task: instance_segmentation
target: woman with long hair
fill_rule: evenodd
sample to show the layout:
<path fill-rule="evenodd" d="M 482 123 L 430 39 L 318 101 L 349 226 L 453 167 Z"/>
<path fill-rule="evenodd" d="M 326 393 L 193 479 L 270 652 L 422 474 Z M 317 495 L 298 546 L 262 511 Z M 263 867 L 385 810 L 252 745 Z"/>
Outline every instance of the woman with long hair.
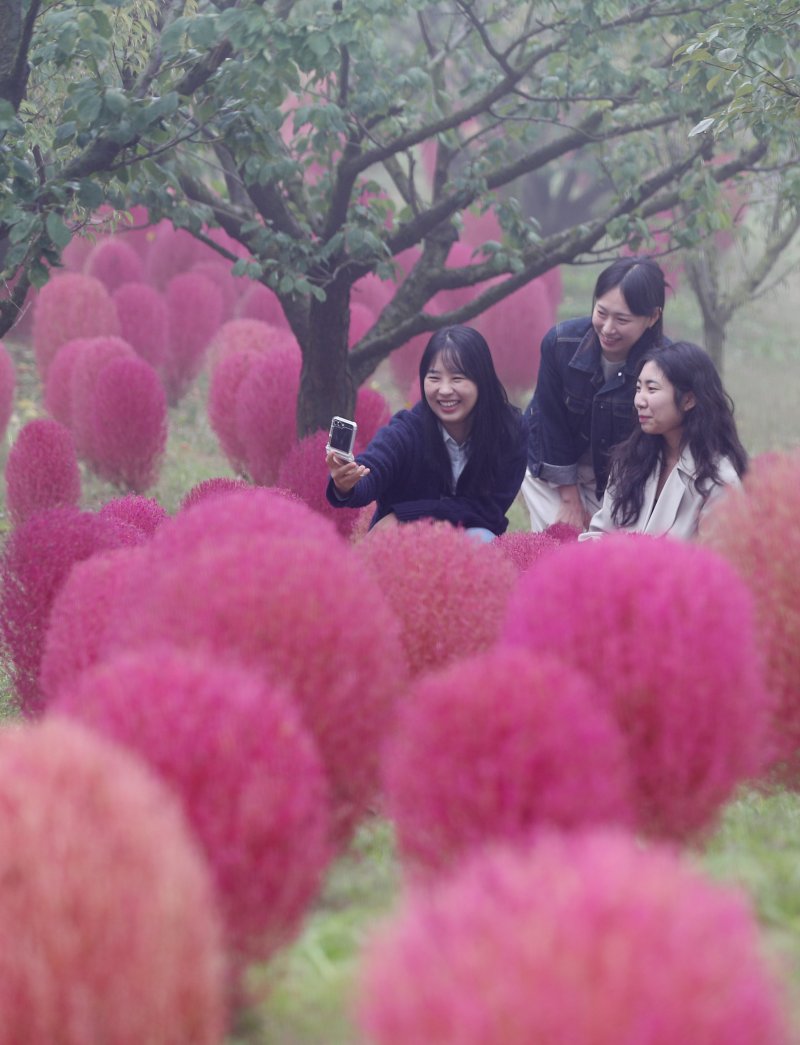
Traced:
<path fill-rule="evenodd" d="M 550 329 L 542 340 L 538 375 L 534 395 L 526 411 L 530 424 L 529 464 L 522 491 L 531 519 L 531 529 L 538 532 L 559 521 L 582 531 L 602 499 L 607 480 L 610 448 L 625 439 L 633 429 L 632 408 L 635 377 L 643 353 L 662 343 L 666 285 L 663 270 L 651 257 L 620 257 L 599 274 L 594 289 L 591 316 L 565 320 Z"/>
<path fill-rule="evenodd" d="M 361 507 L 376 501 L 376 510 L 370 526 L 409 522 L 421 518 L 441 519 L 464 528 L 487 540 L 507 530 L 506 514 L 521 485 L 526 466 L 527 428 L 519 410 L 511 404 L 496 373 L 488 344 L 479 332 L 469 326 L 455 325 L 442 328 L 432 335 L 423 353 L 419 368 L 421 399 L 412 409 L 399 411 L 352 462 L 330 450 L 325 458 L 330 474 L 327 492 L 328 502 L 338 507 Z"/>
<path fill-rule="evenodd" d="M 581 540 L 617 530 L 687 538 L 695 537 L 705 514 L 730 486 L 738 486 L 747 467 L 747 455 L 737 434 L 732 403 L 707 352 L 691 342 L 676 342 L 644 354 L 637 379 L 634 406 L 639 422 L 631 436 L 612 451 L 609 481 L 602 505 Z"/>

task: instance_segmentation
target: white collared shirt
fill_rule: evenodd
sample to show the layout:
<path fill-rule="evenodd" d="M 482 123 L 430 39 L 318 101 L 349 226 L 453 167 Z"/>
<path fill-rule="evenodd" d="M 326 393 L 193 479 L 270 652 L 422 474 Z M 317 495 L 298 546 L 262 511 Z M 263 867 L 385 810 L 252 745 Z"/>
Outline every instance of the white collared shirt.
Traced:
<path fill-rule="evenodd" d="M 440 425 L 446 449 L 450 458 L 452 471 L 452 488 L 454 493 L 460 477 L 469 458 L 469 438 L 462 444 L 458 444 L 455 440 L 440 423 Z"/>

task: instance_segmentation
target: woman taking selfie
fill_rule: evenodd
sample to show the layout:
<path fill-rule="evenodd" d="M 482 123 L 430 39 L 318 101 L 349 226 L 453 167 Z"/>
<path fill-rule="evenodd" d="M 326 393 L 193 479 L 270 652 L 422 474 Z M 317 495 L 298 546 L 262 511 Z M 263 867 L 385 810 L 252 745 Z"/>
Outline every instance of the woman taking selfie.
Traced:
<path fill-rule="evenodd" d="M 737 434 L 731 401 L 708 354 L 701 348 L 688 342 L 676 342 L 644 355 L 637 379 L 634 405 L 639 424 L 633 434 L 613 451 L 609 481 L 602 505 L 580 539 L 590 539 L 616 530 L 687 539 L 696 535 L 704 516 L 729 486 L 739 486 L 747 465 L 747 456 Z"/>
<path fill-rule="evenodd" d="M 424 518 L 444 520 L 488 541 L 507 530 L 506 514 L 521 485 L 526 466 L 527 428 L 519 410 L 510 404 L 505 391 L 496 374 L 489 347 L 480 333 L 466 325 L 444 327 L 430 337 L 419 366 L 421 401 L 409 410 L 400 410 L 352 462 L 329 450 L 325 458 L 331 476 L 327 490 L 328 502 L 337 507 L 358 508 L 377 501 L 371 526 L 402 523 Z"/>
<path fill-rule="evenodd" d="M 606 483 L 610 448 L 628 437 L 633 427 L 632 406 L 635 377 L 642 354 L 661 343 L 666 280 L 659 264 L 647 257 L 622 257 L 601 272 L 594 287 L 592 316 L 559 322 L 542 339 L 540 364 L 535 393 L 526 411 L 530 421 L 529 464 L 522 491 L 531 519 L 531 530 L 540 531 L 559 521 L 582 531 L 601 501 Z"/>

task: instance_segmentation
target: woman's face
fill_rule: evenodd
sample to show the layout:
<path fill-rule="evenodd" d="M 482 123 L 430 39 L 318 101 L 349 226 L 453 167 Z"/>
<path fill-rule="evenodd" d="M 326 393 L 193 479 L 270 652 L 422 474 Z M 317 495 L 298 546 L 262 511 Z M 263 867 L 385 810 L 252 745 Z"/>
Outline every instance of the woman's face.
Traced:
<path fill-rule="evenodd" d="M 661 309 L 656 309 L 651 315 L 645 316 L 636 315 L 631 312 L 620 288 L 614 287 L 595 301 L 592 318 L 592 324 L 600 342 L 603 354 L 610 360 L 622 362 L 626 359 L 630 350 L 643 334 L 658 321 Z"/>
<path fill-rule="evenodd" d="M 459 443 L 463 443 L 469 435 L 472 423 L 472 414 L 478 398 L 478 386 L 457 369 L 452 369 L 443 360 L 440 352 L 433 359 L 424 379 L 424 392 L 426 401 L 447 432 Z"/>
<path fill-rule="evenodd" d="M 648 361 L 643 367 L 637 380 L 634 404 L 642 431 L 649 435 L 661 435 L 671 446 L 680 447 L 685 412 L 696 404 L 694 397 L 690 392 L 685 396 L 681 405 L 676 402 L 676 391 L 674 386 L 666 377 L 654 361 Z"/>

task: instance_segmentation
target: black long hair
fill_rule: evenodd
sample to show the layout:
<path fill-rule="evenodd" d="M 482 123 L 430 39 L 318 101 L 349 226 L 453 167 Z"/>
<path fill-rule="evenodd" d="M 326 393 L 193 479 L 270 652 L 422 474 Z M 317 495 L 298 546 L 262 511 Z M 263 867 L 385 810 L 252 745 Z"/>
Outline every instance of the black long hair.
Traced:
<path fill-rule="evenodd" d="M 450 491 L 452 483 L 452 465 L 442 437 L 438 419 L 429 406 L 425 394 L 425 377 L 435 358 L 441 354 L 441 362 L 450 369 L 462 373 L 477 386 L 478 391 L 469 438 L 469 457 L 459 484 L 464 492 L 484 494 L 492 490 L 498 463 L 512 451 L 520 437 L 521 412 L 509 400 L 505 389 L 497 376 L 489 347 L 483 336 L 476 329 L 463 325 L 442 327 L 431 336 L 420 360 L 419 375 L 426 456 L 430 465 L 441 477 L 443 491 Z"/>
<path fill-rule="evenodd" d="M 658 320 L 643 335 L 655 344 L 659 343 L 663 334 L 663 312 L 665 303 L 666 283 L 664 272 L 655 260 L 646 256 L 620 257 L 599 274 L 594 290 L 593 304 L 601 297 L 613 289 L 618 287 L 622 293 L 631 313 L 638 316 L 651 316 L 655 310 L 659 310 Z"/>
<path fill-rule="evenodd" d="M 733 414 L 733 404 L 710 357 L 701 347 L 689 342 L 675 342 L 647 352 L 640 361 L 639 372 L 647 362 L 654 362 L 674 388 L 676 406 L 681 410 L 688 394 L 694 396 L 694 406 L 683 413 L 682 448 L 688 447 L 696 464 L 695 487 L 705 498 L 713 485 L 719 483 L 718 463 L 721 457 L 728 457 L 741 478 L 747 467 L 747 454 L 738 436 Z M 665 443 L 662 436 L 646 434 L 638 425 L 631 436 L 613 450 L 609 480 L 616 494 L 611 516 L 617 526 L 627 526 L 637 518 L 642 508 L 645 483 L 652 472 L 663 463 Z"/>

